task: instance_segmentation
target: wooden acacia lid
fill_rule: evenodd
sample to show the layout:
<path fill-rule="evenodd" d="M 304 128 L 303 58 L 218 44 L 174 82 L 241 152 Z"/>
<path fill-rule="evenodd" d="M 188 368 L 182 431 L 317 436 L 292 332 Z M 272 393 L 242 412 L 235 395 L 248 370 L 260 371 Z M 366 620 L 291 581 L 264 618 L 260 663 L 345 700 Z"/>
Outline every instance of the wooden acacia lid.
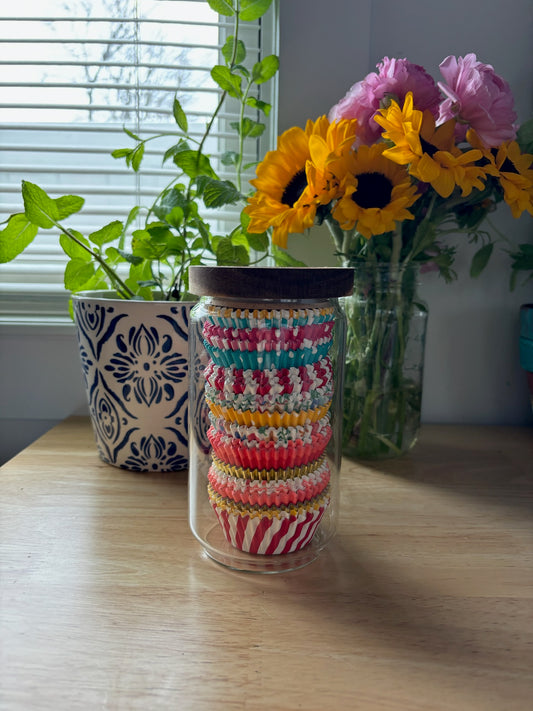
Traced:
<path fill-rule="evenodd" d="M 354 276 L 352 268 L 248 267 L 216 266 L 198 266 L 194 265 L 189 268 L 189 291 L 194 294 L 229 298 L 260 299 L 325 299 L 343 296 L 352 293 Z"/>

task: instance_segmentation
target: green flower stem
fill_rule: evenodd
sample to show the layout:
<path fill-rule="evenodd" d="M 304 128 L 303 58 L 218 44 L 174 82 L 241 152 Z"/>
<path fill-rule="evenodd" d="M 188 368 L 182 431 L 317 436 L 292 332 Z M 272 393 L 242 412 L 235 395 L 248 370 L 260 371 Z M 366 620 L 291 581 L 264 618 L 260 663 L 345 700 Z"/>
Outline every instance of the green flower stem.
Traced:
<path fill-rule="evenodd" d="M 359 258 L 352 259 L 350 264 L 361 270 L 356 275 L 353 303 L 348 296 L 345 301 L 348 324 L 348 339 L 343 432 L 343 445 L 346 453 L 364 457 L 399 455 L 410 442 L 405 430 L 410 433 L 411 421 L 413 417 L 411 400 L 416 401 L 416 383 L 407 378 L 403 371 L 415 292 L 412 273 L 407 270 L 410 265 L 409 256 L 402 259 L 402 236 L 399 230 L 391 236 L 391 252 L 387 261 L 378 261 L 373 251 L 359 252 Z M 353 234 L 346 234 L 344 244 L 353 239 Z"/>

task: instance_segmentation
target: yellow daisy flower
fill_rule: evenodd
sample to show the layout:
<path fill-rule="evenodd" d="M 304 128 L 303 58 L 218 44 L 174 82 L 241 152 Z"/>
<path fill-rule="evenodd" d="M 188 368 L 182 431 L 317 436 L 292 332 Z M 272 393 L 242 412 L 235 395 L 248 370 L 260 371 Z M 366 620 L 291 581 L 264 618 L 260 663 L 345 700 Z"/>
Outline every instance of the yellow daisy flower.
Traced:
<path fill-rule="evenodd" d="M 416 186 L 412 184 L 406 169 L 385 157 L 386 144 L 375 144 L 370 146 L 362 145 L 357 152 L 350 154 L 349 175 L 346 180 L 345 192 L 334 208 L 333 215 L 343 229 L 348 230 L 356 226 L 357 231 L 369 240 L 374 235 L 391 231 L 396 228 L 396 222 L 415 218 L 408 209 L 418 198 Z"/>
<path fill-rule="evenodd" d="M 434 116 L 428 111 L 422 112 L 414 108 L 413 96 L 410 91 L 406 96 L 402 110 L 394 100 L 387 108 L 380 109 L 380 115 L 375 117 L 376 122 L 384 129 L 382 136 L 393 143 L 383 154 L 400 165 L 408 165 L 410 174 L 422 181 L 430 184 L 440 196 L 446 198 L 450 196 L 456 186 L 460 187 L 463 196 L 469 195 L 473 188 L 483 190 L 486 173 L 483 167 L 475 163 L 483 157 L 481 151 L 476 149 L 469 150 L 463 153 L 455 144 L 454 139 L 455 119 L 448 121 L 436 128 Z"/>
<path fill-rule="evenodd" d="M 309 120 L 304 131 L 298 127 L 293 127 L 284 132 L 278 139 L 277 149 L 266 154 L 256 171 L 257 178 L 249 182 L 256 188 L 256 193 L 249 199 L 244 211 L 251 218 L 247 230 L 251 233 L 260 233 L 271 227 L 273 228 L 272 240 L 274 244 L 286 248 L 289 233 L 301 233 L 313 225 L 316 213 L 317 201 L 313 199 L 309 189 L 305 170 L 307 162 L 310 158 L 309 139 L 315 133 L 326 136 L 329 122 L 325 116 L 314 122 Z"/>
<path fill-rule="evenodd" d="M 509 205 L 514 218 L 518 218 L 525 210 L 533 216 L 533 155 L 521 152 L 517 141 L 506 142 L 496 149 L 490 149 L 483 144 L 476 133 L 472 129 L 467 132 L 467 139 L 472 146 L 481 150 L 486 161 L 485 171 L 498 179 L 503 190 L 505 202 Z"/>

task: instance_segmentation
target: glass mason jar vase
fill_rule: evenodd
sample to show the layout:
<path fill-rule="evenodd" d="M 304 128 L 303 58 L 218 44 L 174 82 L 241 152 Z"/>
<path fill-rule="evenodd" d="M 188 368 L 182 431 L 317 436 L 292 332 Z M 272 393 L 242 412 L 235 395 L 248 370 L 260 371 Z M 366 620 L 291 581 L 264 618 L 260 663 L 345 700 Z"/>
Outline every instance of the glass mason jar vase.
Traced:
<path fill-rule="evenodd" d="M 190 267 L 190 291 L 203 297 L 192 310 L 190 323 L 189 518 L 192 531 L 210 558 L 234 569 L 261 572 L 274 572 L 296 569 L 312 561 L 334 536 L 338 509 L 341 450 L 342 388 L 335 388 L 343 376 L 346 321 L 336 298 L 349 292 L 353 286 L 353 269 L 256 268 L 252 267 Z"/>
<path fill-rule="evenodd" d="M 375 264 L 363 263 L 355 266 L 354 293 L 342 300 L 347 318 L 347 346 L 344 396 L 343 453 L 347 456 L 365 459 L 397 456 L 409 450 L 416 442 L 420 424 L 424 355 L 427 320 L 427 306 L 417 295 L 418 266 L 411 264 L 405 265 Z"/>

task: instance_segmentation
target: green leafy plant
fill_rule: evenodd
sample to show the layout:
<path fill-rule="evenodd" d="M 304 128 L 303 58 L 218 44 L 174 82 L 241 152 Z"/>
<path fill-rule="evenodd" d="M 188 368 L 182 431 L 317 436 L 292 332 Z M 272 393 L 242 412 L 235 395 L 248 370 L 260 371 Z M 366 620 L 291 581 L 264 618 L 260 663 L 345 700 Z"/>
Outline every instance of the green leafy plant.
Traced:
<path fill-rule="evenodd" d="M 516 286 L 518 279 L 525 275 L 524 283 L 533 279 L 533 244 L 526 243 L 518 244 L 518 250 L 510 253 L 511 261 L 511 274 L 510 285 L 512 291 Z"/>
<path fill-rule="evenodd" d="M 21 184 L 24 211 L 10 216 L 0 234 L 0 262 L 12 261 L 28 247 L 41 230 L 57 229 L 61 246 L 68 257 L 64 277 L 65 288 L 73 293 L 85 290 L 113 289 L 121 298 L 188 300 L 190 296 L 188 289 L 188 268 L 193 264 L 248 265 L 265 259 L 269 253 L 269 237 L 265 234 L 251 234 L 247 232 L 248 217 L 242 213 L 239 223 L 230 234 L 214 235 L 203 210 L 246 202 L 242 187 L 243 172 L 251 166 L 244 164 L 244 146 L 247 139 L 257 139 L 266 127 L 259 117 L 268 116 L 271 106 L 260 98 L 260 86 L 274 77 L 278 70 L 279 58 L 272 54 L 248 67 L 246 46 L 239 36 L 240 23 L 254 21 L 266 13 L 273 0 L 207 0 L 210 7 L 221 15 L 233 18 L 234 32 L 227 40 L 221 52 L 224 63 L 211 68 L 211 77 L 220 89 L 218 102 L 200 138 L 191 135 L 187 114 L 176 97 L 173 104 L 174 131 L 143 138 L 126 128 L 125 133 L 135 144 L 131 147 L 119 148 L 111 154 L 136 172 L 141 170 L 147 142 L 172 135 L 178 140 L 164 153 L 163 164 L 173 162 L 177 172 L 149 207 L 134 205 L 124 223 L 116 219 L 85 236 L 68 225 L 68 218 L 82 210 L 85 200 L 75 194 L 52 198 L 39 186 L 26 181 Z M 238 150 L 226 152 L 221 162 L 234 170 L 235 180 L 221 180 L 206 150 L 207 140 L 225 103 L 229 98 L 239 103 L 238 120 L 230 125 L 236 133 Z"/>

